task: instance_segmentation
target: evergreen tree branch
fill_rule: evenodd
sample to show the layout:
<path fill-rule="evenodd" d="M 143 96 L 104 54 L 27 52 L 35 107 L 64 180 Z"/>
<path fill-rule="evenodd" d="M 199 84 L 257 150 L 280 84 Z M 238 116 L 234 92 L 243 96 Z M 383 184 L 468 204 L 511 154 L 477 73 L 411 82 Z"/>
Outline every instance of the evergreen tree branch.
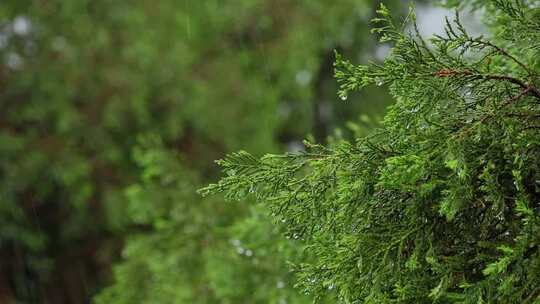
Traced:
<path fill-rule="evenodd" d="M 540 99 L 540 90 L 534 86 L 514 77 L 505 75 L 487 74 L 475 73 L 468 70 L 461 71 L 457 70 L 442 70 L 435 72 L 431 75 L 438 77 L 443 77 L 466 76 L 470 76 L 474 79 L 483 79 L 501 81 L 506 81 L 517 85 L 521 87 L 525 93 L 535 97 L 535 98 Z"/>

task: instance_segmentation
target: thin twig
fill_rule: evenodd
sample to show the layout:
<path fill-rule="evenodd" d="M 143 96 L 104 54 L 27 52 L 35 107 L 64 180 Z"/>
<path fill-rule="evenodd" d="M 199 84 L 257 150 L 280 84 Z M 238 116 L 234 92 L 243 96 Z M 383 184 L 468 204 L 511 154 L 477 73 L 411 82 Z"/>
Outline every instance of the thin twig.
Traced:
<path fill-rule="evenodd" d="M 527 66 L 512 55 L 502 48 L 499 47 L 488 41 L 485 41 L 479 40 L 475 42 L 481 43 L 493 48 L 504 56 L 505 56 L 510 59 L 516 63 L 526 71 L 529 75 L 530 76 L 535 74 L 527 67 Z"/>
<path fill-rule="evenodd" d="M 502 81 L 506 81 L 517 85 L 526 90 L 528 94 L 535 97 L 535 98 L 540 99 L 540 90 L 534 86 L 526 83 L 520 79 L 505 75 L 487 74 L 482 74 L 474 73 L 468 70 L 441 70 L 431 74 L 436 77 L 446 77 L 465 76 L 469 76 L 480 79 L 484 79 Z"/>
<path fill-rule="evenodd" d="M 538 298 L 538 294 L 540 291 L 540 286 L 538 287 L 536 287 L 533 291 L 523 302 L 524 304 L 529 303 L 533 300 L 534 300 L 534 297 Z"/>
<path fill-rule="evenodd" d="M 499 110 L 517 101 L 529 93 L 531 88 L 527 86 L 527 88 L 523 90 L 518 94 L 510 98 L 503 102 L 499 108 Z M 477 121 L 469 126 L 468 128 L 464 129 L 460 129 L 458 133 L 454 135 L 463 135 L 467 133 L 476 125 L 481 124 L 488 120 L 489 119 L 494 117 L 495 115 L 491 114 L 493 115 L 486 114 Z"/>

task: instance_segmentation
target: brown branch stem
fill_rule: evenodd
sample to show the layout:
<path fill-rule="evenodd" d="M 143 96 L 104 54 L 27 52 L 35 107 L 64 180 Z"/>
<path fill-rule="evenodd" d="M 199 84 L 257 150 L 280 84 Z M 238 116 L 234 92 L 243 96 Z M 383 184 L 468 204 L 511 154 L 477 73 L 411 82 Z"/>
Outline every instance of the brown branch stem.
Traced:
<path fill-rule="evenodd" d="M 526 71 L 529 75 L 530 76 L 534 75 L 534 74 L 525 64 L 520 61 L 515 57 L 502 48 L 492 43 L 487 41 L 477 40 L 477 42 L 481 43 L 494 49 L 502 55 L 508 58 L 513 61 Z"/>
<path fill-rule="evenodd" d="M 434 73 L 433 72 L 433 76 L 438 77 L 453 77 L 462 75 L 463 76 L 470 76 L 479 79 L 484 79 L 502 81 L 506 81 L 518 85 L 530 95 L 540 100 L 540 90 L 534 86 L 514 77 L 505 75 L 489 74 L 483 74 L 473 73 L 472 71 L 466 70 L 458 71 L 460 70 L 442 70 Z"/>

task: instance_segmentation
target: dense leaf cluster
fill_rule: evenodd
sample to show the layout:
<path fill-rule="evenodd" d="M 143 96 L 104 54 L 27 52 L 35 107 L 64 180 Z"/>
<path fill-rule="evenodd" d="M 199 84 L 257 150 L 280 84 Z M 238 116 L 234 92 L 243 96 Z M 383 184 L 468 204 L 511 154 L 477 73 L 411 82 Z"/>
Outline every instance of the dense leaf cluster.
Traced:
<path fill-rule="evenodd" d="M 485 11 L 486 22 L 491 30 L 490 38 L 468 34 L 457 13 L 455 18 L 446 21 L 445 34 L 426 40 L 418 34 L 413 9 L 402 24 L 393 19 L 386 7 L 381 5 L 374 32 L 380 35 L 382 41 L 393 45 L 391 54 L 382 64 L 354 65 L 337 55 L 335 64 L 340 96 L 345 100 L 349 93 L 369 85 L 387 84 L 397 103 L 388 109 L 381 128 L 353 142 L 341 141 L 325 146 L 306 142 L 307 152 L 265 156 L 259 159 L 246 152 L 233 153 L 218 162 L 226 174 L 220 181 L 201 190 L 202 195 L 223 192 L 228 199 L 239 200 L 252 196 L 266 203 L 276 217 L 282 220 L 289 236 L 306 241 L 305 250 L 315 255 L 315 261 L 296 265 L 299 288 L 320 297 L 332 289 L 344 303 L 535 303 L 540 301 L 540 86 L 540 69 L 538 39 L 540 34 L 539 1 L 495 1 L 470 1 Z"/>

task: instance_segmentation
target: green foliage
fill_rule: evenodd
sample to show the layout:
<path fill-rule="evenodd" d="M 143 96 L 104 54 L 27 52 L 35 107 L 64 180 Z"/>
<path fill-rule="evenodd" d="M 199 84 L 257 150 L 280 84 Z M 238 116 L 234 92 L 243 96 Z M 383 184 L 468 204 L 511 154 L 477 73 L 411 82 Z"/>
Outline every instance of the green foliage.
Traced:
<path fill-rule="evenodd" d="M 381 128 L 353 142 L 337 141 L 325 146 L 306 142 L 306 152 L 264 156 L 257 158 L 246 152 L 232 153 L 218 163 L 227 176 L 199 191 L 204 195 L 223 192 L 227 199 L 241 200 L 250 196 L 264 202 L 276 217 L 285 221 L 287 234 L 305 242 L 305 250 L 314 255 L 313 261 L 296 264 L 298 286 L 318 298 L 326 295 L 331 288 L 343 303 L 537 303 L 540 299 L 540 210 L 540 140 L 538 118 L 540 114 L 539 50 L 537 44 L 540 31 L 537 15 L 540 5 L 538 1 L 470 1 L 486 10 L 486 21 L 493 33 L 489 38 L 469 34 L 457 17 L 446 21 L 445 34 L 426 40 L 418 34 L 412 8 L 402 24 L 392 18 L 388 9 L 381 4 L 374 32 L 385 42 L 393 45 L 391 54 L 382 64 L 354 65 L 338 55 L 335 64 L 340 96 L 344 100 L 353 91 L 372 85 L 387 84 L 397 103 L 388 109 Z"/>
<path fill-rule="evenodd" d="M 128 202 L 126 215 L 142 227 L 139 232 L 131 232 L 123 252 L 124 261 L 115 267 L 115 284 L 107 288 L 95 298 L 96 303 L 144 303 L 148 302 L 167 303 L 263 303 L 269 301 L 293 303 L 307 303 L 307 299 L 293 290 L 283 257 L 292 258 L 299 255 L 298 250 L 288 242 L 279 239 L 277 231 L 271 226 L 267 217 L 259 210 L 244 210 L 226 206 L 215 200 L 199 200 L 193 190 L 197 184 L 196 174 L 190 169 L 183 166 L 180 156 L 165 148 L 157 135 L 140 136 L 139 145 L 134 150 L 134 158 L 143 169 L 141 181 L 125 189 Z"/>
<path fill-rule="evenodd" d="M 96 294 L 100 303 L 265 303 L 272 302 L 305 303 L 311 299 L 294 291 L 285 261 L 310 261 L 310 256 L 299 252 L 298 243 L 283 239 L 262 210 L 245 205 L 223 206 L 221 200 L 196 197 L 194 191 L 217 174 L 209 161 L 225 153 L 241 148 L 256 152 L 277 150 L 310 132 L 323 142 L 332 129 L 359 115 L 380 112 L 390 100 L 379 87 L 353 95 L 355 106 L 335 103 L 335 83 L 332 77 L 332 49 L 338 49 L 345 55 L 363 57 L 373 53 L 373 40 L 362 31 L 372 14 L 375 1 L 345 0 L 336 5 L 325 0 L 157 1 L 20 0 L 0 3 L 0 211 L 0 269 L 0 303 L 85 303 Z M 251 251 L 252 255 L 240 254 L 236 240 Z M 357 125 L 350 124 L 354 132 L 361 132 Z M 397 10 L 400 1 L 390 1 Z"/>
<path fill-rule="evenodd" d="M 191 159 L 197 162 L 194 169 L 199 171 L 207 166 L 208 156 L 190 155 L 188 149 L 186 160 L 174 160 L 169 147 L 159 144 L 157 148 L 139 150 L 140 143 L 133 148 L 133 159 L 143 168 L 140 182 L 126 188 L 128 217 L 135 223 L 152 226 L 151 230 L 128 238 L 123 260 L 115 269 L 115 282 L 96 297 L 97 303 L 122 303 L 145 302 L 175 303 L 306 303 L 312 300 L 294 289 L 285 261 L 309 261 L 309 255 L 300 254 L 296 243 L 281 239 L 279 231 L 272 227 L 267 216 L 259 209 L 249 209 L 242 205 L 215 207 L 220 201 L 179 196 L 176 189 L 183 188 L 194 193 L 197 186 L 177 184 Z M 332 68 L 324 65 L 325 58 L 321 54 L 329 53 L 331 45 L 342 45 L 342 41 L 325 41 L 320 39 L 321 34 L 333 40 L 342 31 L 349 32 L 359 24 L 342 23 L 351 10 L 365 8 L 369 2 L 351 1 L 338 6 L 310 2 L 289 2 L 277 7 L 263 1 L 258 4 L 271 7 L 269 12 L 257 9 L 251 1 L 245 1 L 253 6 L 253 11 L 246 15 L 246 23 L 236 28 L 232 40 L 226 42 L 227 50 L 219 55 L 219 62 L 205 63 L 210 58 L 201 53 L 204 71 L 201 83 L 188 84 L 201 98 L 190 101 L 195 110 L 186 114 L 195 129 L 192 141 L 209 140 L 204 147 L 192 152 L 212 152 L 212 142 L 220 142 L 226 148 L 242 146 L 251 149 L 266 150 L 276 143 L 270 135 L 288 137 L 309 127 L 310 108 L 308 103 L 314 98 L 324 99 L 327 94 L 321 91 L 315 98 L 313 90 L 333 86 L 333 81 L 325 76 Z M 282 35 L 275 35 L 267 23 L 274 24 L 289 16 L 287 28 L 276 30 Z M 207 20 L 202 14 L 200 19 L 190 18 L 190 28 L 205 28 Z M 217 5 L 204 7 L 217 15 L 226 5 Z M 176 204 L 180 204 L 186 219 L 175 217 Z M 283 117 L 274 115 L 283 106 L 290 113 Z M 231 13 L 228 22 L 238 22 L 238 16 Z M 317 78 L 311 81 L 303 79 L 306 74 Z M 344 50 L 354 50 L 358 47 L 344 45 Z M 253 16 L 260 16 L 261 22 L 252 21 Z M 169 230 L 159 229 L 164 224 Z M 258 112 L 253 116 L 244 113 Z M 316 88 L 309 82 L 316 82 Z M 202 117 L 197 113 L 207 113 Z"/>

